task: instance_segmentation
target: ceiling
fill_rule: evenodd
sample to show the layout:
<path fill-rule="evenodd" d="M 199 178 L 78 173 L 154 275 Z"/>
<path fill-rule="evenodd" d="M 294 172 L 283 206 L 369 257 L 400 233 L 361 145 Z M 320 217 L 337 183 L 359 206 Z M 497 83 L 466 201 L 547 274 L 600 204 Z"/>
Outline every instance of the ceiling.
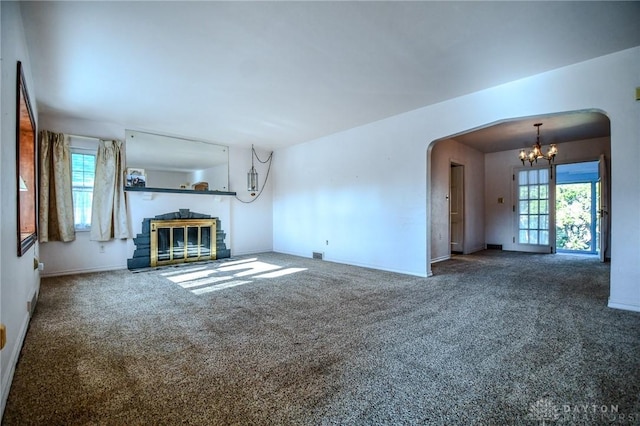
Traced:
<path fill-rule="evenodd" d="M 574 111 L 571 112 L 516 119 L 491 124 L 479 129 L 473 129 L 467 132 L 447 138 L 469 146 L 484 153 L 498 152 L 513 149 L 531 148 L 536 140 L 537 130 L 534 124 L 541 123 L 540 130 L 540 143 L 544 145 L 583 140 L 610 136 L 610 119 L 599 111 Z"/>
<path fill-rule="evenodd" d="M 21 2 L 39 113 L 50 116 L 111 123 L 120 127 L 197 138 L 230 145 L 275 149 L 296 144 L 507 82 L 640 45 L 640 2 L 304 2 L 151 2 L 81 2 Z M 593 115 L 548 119 L 540 130 L 549 136 L 554 125 L 560 134 L 570 132 L 602 117 Z M 500 126 L 500 134 L 526 133 L 529 141 L 534 132 L 533 123 L 514 122 Z M 485 128 L 480 145 L 483 150 L 501 149 L 500 137 Z M 458 136 L 463 143 L 473 143 L 468 137 Z"/>

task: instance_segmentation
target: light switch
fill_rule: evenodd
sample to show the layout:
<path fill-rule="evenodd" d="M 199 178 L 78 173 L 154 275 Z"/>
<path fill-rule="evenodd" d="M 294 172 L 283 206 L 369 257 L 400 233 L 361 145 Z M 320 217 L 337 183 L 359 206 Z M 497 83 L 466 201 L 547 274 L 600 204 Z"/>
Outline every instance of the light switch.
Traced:
<path fill-rule="evenodd" d="M 504 204 L 504 197 L 499 197 L 498 199 L 498 203 L 500 204 Z"/>

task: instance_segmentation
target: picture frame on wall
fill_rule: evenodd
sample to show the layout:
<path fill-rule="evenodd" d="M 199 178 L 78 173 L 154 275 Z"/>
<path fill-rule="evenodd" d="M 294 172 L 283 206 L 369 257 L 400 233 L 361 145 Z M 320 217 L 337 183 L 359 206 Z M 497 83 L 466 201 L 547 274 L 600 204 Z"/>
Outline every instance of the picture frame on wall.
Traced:
<path fill-rule="evenodd" d="M 134 168 L 128 168 L 126 174 L 126 186 L 133 187 L 146 187 L 146 177 L 144 169 Z"/>

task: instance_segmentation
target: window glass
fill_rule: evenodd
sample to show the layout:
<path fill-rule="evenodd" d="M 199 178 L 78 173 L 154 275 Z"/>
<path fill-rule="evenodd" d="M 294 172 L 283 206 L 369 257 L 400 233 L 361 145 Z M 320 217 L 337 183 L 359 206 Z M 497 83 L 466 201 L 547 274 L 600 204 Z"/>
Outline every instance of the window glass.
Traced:
<path fill-rule="evenodd" d="M 519 231 L 518 244 L 549 245 L 549 237 L 549 170 L 545 168 L 537 170 L 524 170 L 518 172 L 518 198 Z"/>
<path fill-rule="evenodd" d="M 72 152 L 71 171 L 72 169 L 72 188 L 74 212 L 74 222 L 76 230 L 86 230 L 90 229 L 91 223 L 91 214 L 93 190 L 95 174 L 95 154 Z"/>

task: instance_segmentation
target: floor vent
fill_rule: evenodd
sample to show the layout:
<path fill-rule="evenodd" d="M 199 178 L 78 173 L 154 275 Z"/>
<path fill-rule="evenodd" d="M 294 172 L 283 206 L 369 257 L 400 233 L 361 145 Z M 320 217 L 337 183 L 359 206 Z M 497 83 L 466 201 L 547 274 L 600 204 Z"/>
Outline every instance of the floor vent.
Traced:
<path fill-rule="evenodd" d="M 500 244 L 487 244 L 486 247 L 489 250 L 502 250 L 503 248 L 504 247 Z"/>
<path fill-rule="evenodd" d="M 313 252 L 312 255 L 313 259 L 316 259 L 323 260 L 323 253 L 321 252 Z"/>

